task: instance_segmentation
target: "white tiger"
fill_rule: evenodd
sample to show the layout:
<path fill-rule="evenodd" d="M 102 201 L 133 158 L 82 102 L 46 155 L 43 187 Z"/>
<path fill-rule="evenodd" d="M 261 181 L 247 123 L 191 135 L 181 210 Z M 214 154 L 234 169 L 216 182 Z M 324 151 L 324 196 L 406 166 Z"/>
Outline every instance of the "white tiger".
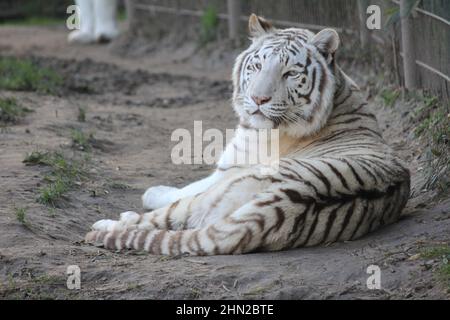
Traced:
<path fill-rule="evenodd" d="M 68 36 L 68 43 L 80 43 L 85 44 L 99 42 L 108 42 L 117 37 L 119 33 L 116 16 L 117 16 L 117 0 L 76 0 L 75 2 L 78 8 L 80 29 L 72 31 Z"/>
<path fill-rule="evenodd" d="M 153 254 L 176 255 L 187 253 L 193 255 L 233 254 L 279 250 L 356 239 L 369 232 L 397 220 L 409 197 L 410 183 L 409 172 L 383 140 L 374 117 L 354 82 L 342 72 L 335 62 L 334 56 L 339 44 L 338 34 L 333 29 L 325 29 L 316 34 L 307 30 L 294 28 L 279 30 L 262 18 L 252 15 L 248 21 L 253 44 L 236 58 L 233 74 L 233 106 L 240 120 L 235 136 L 222 155 L 215 171 L 211 176 L 180 189 L 162 186 L 148 189 L 143 196 L 144 207 L 153 210 L 141 215 L 134 212 L 122 213 L 119 221 L 101 220 L 93 225 L 93 230 L 85 236 L 88 243 L 96 243 L 111 249 L 128 249 L 145 250 Z M 278 171 L 269 175 L 261 173 L 261 165 L 236 164 L 233 160 L 237 154 L 244 154 L 248 152 L 245 142 L 248 133 L 264 128 L 279 128 L 280 159 Z"/>

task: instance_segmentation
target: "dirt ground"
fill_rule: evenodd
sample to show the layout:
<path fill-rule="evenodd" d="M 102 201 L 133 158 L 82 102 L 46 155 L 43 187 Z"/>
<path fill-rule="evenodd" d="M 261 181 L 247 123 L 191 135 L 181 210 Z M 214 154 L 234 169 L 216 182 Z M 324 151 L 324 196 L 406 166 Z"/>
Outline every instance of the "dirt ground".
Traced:
<path fill-rule="evenodd" d="M 417 254 L 424 247 L 450 243 L 450 200 L 430 201 L 432 194 L 420 190 L 420 144 L 413 137 L 406 120 L 406 112 L 399 108 L 388 110 L 371 101 L 387 140 L 394 145 L 411 166 L 413 181 L 412 196 L 401 221 L 356 241 L 320 247 L 281 252 L 231 256 L 193 257 L 166 257 L 135 253 L 116 253 L 83 244 L 81 240 L 93 222 L 105 218 L 116 218 L 120 212 L 129 210 L 142 211 L 140 197 L 147 187 L 160 184 L 182 186 L 209 173 L 212 167 L 175 165 L 170 160 L 170 151 L 175 143 L 170 141 L 171 132 L 178 127 L 193 131 L 193 120 L 203 120 L 203 128 L 234 128 L 236 119 L 230 106 L 231 86 L 228 80 L 232 64 L 228 60 L 221 66 L 201 67 L 198 60 L 188 58 L 193 46 L 170 50 L 159 50 L 137 57 L 122 57 L 112 53 L 111 46 L 68 46 L 64 29 L 41 27 L 0 27 L 0 55 L 32 57 L 38 64 L 54 68 L 65 80 L 62 94 L 54 96 L 28 92 L 0 91 L 1 96 L 13 97 L 35 112 L 28 114 L 23 121 L 0 132 L 0 298 L 9 299 L 305 299 L 449 299 L 448 287 L 437 278 L 438 261 L 419 258 Z M 60 205 L 52 209 L 35 201 L 43 182 L 43 167 L 27 166 L 22 162 L 26 154 L 35 150 L 63 150 L 68 153 L 89 155 L 89 177 L 67 195 Z M 70 133 L 74 128 L 93 133 L 97 142 L 90 152 L 72 149 Z M 78 265 L 81 270 L 81 290 L 69 290 L 66 286 L 68 265 Z M 369 290 L 366 285 L 368 266 L 373 264 L 381 268 L 381 290 Z M 26 207 L 26 225 L 19 222 L 15 213 L 17 207 Z M 86 122 L 76 121 L 79 107 L 86 109 Z"/>

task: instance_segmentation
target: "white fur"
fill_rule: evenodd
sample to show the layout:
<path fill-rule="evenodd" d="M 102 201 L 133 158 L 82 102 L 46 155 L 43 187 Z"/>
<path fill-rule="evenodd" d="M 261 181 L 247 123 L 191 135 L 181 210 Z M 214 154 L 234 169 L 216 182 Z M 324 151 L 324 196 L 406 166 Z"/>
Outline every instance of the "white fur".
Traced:
<path fill-rule="evenodd" d="M 180 189 L 166 186 L 154 186 L 156 187 L 151 187 L 146 190 L 142 197 L 143 208 L 148 209 L 157 209 L 165 206 L 177 200 L 175 196 L 176 192 Z"/>
<path fill-rule="evenodd" d="M 278 127 L 281 135 L 285 134 L 298 138 L 312 135 L 319 131 L 325 124 L 331 112 L 335 85 L 333 75 L 328 67 L 328 62 L 319 50 L 326 50 L 330 54 L 335 52 L 339 43 L 339 38 L 336 32 L 330 29 L 325 29 L 315 35 L 309 31 L 291 28 L 280 32 L 296 32 L 309 39 L 302 44 L 302 51 L 290 60 L 306 61 L 307 54 L 312 56 L 313 61 L 310 68 L 321 69 L 321 73 L 316 73 L 315 87 L 311 95 L 311 102 L 295 105 L 289 103 L 285 106 L 285 110 L 280 110 L 279 104 L 283 101 L 288 101 L 286 90 L 290 80 L 282 78 L 288 67 L 280 63 L 278 55 L 271 56 L 273 49 L 265 49 L 264 45 L 277 37 L 274 33 L 277 29 L 271 29 L 266 32 L 260 27 L 254 25 L 250 27 L 259 32 L 253 32 L 253 42 L 250 47 L 237 57 L 233 72 L 234 93 L 233 98 L 233 106 L 242 123 L 256 129 L 276 127 L 270 116 L 278 116 L 289 115 L 300 110 L 304 116 L 310 118 L 310 121 L 299 119 L 293 123 L 283 123 Z M 244 63 L 248 66 L 251 60 L 245 61 L 246 57 L 259 49 L 259 56 L 266 55 L 265 61 L 260 60 L 261 70 L 249 74 Z M 271 101 L 258 107 L 251 97 L 271 97 Z M 320 93 L 318 87 L 322 76 L 328 78 Z M 253 114 L 259 108 L 262 114 Z M 255 24 L 258 20 L 252 19 L 251 23 Z"/>
<path fill-rule="evenodd" d="M 68 43 L 74 43 L 87 44 L 102 41 L 108 41 L 113 39 L 118 36 L 119 32 L 116 19 L 117 4 L 117 0 L 76 0 L 75 2 L 79 9 L 80 19 L 80 29 L 72 31 L 68 36 Z"/>
<path fill-rule="evenodd" d="M 362 94 L 354 92 L 354 84 L 334 64 L 333 57 L 339 43 L 337 33 L 329 29 L 315 34 L 301 29 L 289 29 L 277 31 L 262 19 L 252 16 L 249 23 L 253 42 L 248 50 L 238 56 L 233 73 L 233 106 L 241 121 L 234 137 L 219 160 L 216 171 L 208 177 L 180 189 L 162 186 L 149 188 L 143 196 L 144 207 L 155 209 L 142 215 L 137 226 L 136 213 L 123 213 L 120 221 L 102 220 L 93 225 L 95 230 L 115 231 L 127 228 L 127 232 L 102 234 L 93 231 L 85 237 L 88 242 L 102 240 L 109 248 L 114 239 L 116 248 L 121 249 L 124 242 L 135 249 L 158 254 L 178 255 L 186 252 L 192 254 L 236 254 L 263 250 L 268 251 L 355 239 L 381 225 L 396 221 L 409 195 L 409 173 L 380 137 L 375 119 L 368 115 Z M 272 162 L 271 156 L 263 162 L 260 154 L 253 164 L 255 146 L 273 145 L 277 141 L 280 149 L 276 157 L 280 156 L 278 169 L 270 174 L 262 173 L 261 168 Z M 260 138 L 261 128 L 280 128 L 278 137 L 267 136 Z M 355 105 L 359 108 L 361 117 L 354 119 Z M 380 167 L 379 171 L 368 166 L 368 161 L 374 161 L 374 167 Z M 339 106 L 330 116 L 334 101 Z M 374 201 L 367 197 L 367 193 L 377 195 Z M 395 187 L 393 199 L 390 189 Z M 258 133 L 258 138 L 247 133 Z M 340 90 L 335 97 L 335 87 Z"/>
<path fill-rule="evenodd" d="M 120 214 L 120 219 L 119 221 L 107 219 L 100 220 L 93 224 L 92 229 L 98 231 L 104 231 L 111 232 L 117 230 L 122 230 L 126 228 L 136 224 L 141 216 L 137 213 L 132 211 L 128 211 Z"/>
<path fill-rule="evenodd" d="M 111 40 L 118 36 L 119 32 L 117 25 L 116 18 L 117 4 L 117 0 L 95 0 L 94 2 L 95 16 L 96 14 L 95 32 L 94 30 L 96 40 L 100 41 L 103 39 L 107 40 Z"/>
<path fill-rule="evenodd" d="M 181 189 L 165 186 L 160 186 L 152 187 L 148 188 L 142 197 L 143 207 L 146 209 L 156 209 L 161 208 L 170 204 L 180 199 L 196 195 L 205 191 L 211 186 L 221 179 L 221 173 L 216 171 L 211 175 L 203 179 L 190 184 L 187 186 Z"/>

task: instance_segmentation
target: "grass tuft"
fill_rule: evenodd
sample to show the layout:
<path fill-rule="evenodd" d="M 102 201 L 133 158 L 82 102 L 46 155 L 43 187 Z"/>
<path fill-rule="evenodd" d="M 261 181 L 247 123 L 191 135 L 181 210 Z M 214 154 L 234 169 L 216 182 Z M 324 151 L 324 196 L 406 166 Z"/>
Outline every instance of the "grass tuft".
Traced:
<path fill-rule="evenodd" d="M 36 65 L 29 60 L 10 57 L 0 57 L 0 89 L 23 91 L 35 91 L 41 93 L 52 94 L 56 94 L 59 88 L 62 84 L 62 79 L 53 71 L 49 69 L 40 67 Z"/>
<path fill-rule="evenodd" d="M 435 247 L 427 248 L 423 249 L 421 253 L 420 254 L 422 258 L 429 259 L 436 258 L 444 256 L 448 256 L 446 257 L 450 258 L 450 247 L 448 246 L 437 246 L 439 247 Z"/>
<path fill-rule="evenodd" d="M 27 155 L 23 161 L 26 165 L 44 165 L 50 167 L 50 172 L 46 175 L 44 179 L 48 184 L 39 190 L 38 202 L 49 206 L 55 207 L 59 200 L 69 191 L 75 187 L 77 182 L 79 182 L 88 175 L 82 163 L 73 159 L 69 159 L 59 152 L 46 152 L 34 151 Z"/>
<path fill-rule="evenodd" d="M 79 107 L 78 110 L 77 121 L 80 122 L 86 122 L 86 112 L 85 108 Z"/>
<path fill-rule="evenodd" d="M 0 123 L 5 124 L 13 124 L 17 123 L 20 119 L 28 113 L 33 111 L 19 104 L 16 99 L 12 98 L 0 98 Z"/>
<path fill-rule="evenodd" d="M 384 105 L 391 108 L 393 107 L 400 96 L 400 90 L 394 89 L 383 89 L 385 90 L 381 91 L 380 95 L 383 100 Z"/>
<path fill-rule="evenodd" d="M 40 204 L 50 205 L 54 207 L 57 201 L 62 198 L 64 194 L 70 190 L 71 183 L 65 179 L 61 176 L 58 176 L 56 180 L 40 190 L 40 194 L 37 200 Z"/>
<path fill-rule="evenodd" d="M 72 130 L 71 135 L 72 141 L 72 145 L 73 147 L 82 151 L 90 151 L 92 147 L 92 144 L 94 140 L 94 137 L 92 133 L 88 134 L 87 134 L 80 130 L 76 129 L 77 130 Z"/>
<path fill-rule="evenodd" d="M 215 40 L 217 36 L 217 31 L 219 23 L 218 14 L 217 9 L 213 6 L 209 5 L 206 9 L 204 13 L 201 18 L 201 24 L 200 41 L 200 45 L 204 45 L 207 43 Z"/>
<path fill-rule="evenodd" d="M 26 208 L 20 207 L 21 208 L 16 208 L 14 209 L 16 217 L 18 221 L 19 222 L 24 225 L 28 224 L 27 223 L 26 220 Z"/>
<path fill-rule="evenodd" d="M 450 246 L 448 245 L 444 245 L 442 246 L 423 249 L 420 254 L 422 258 L 427 259 L 440 259 L 440 265 L 436 271 L 437 279 L 446 285 L 447 289 L 450 292 Z"/>
<path fill-rule="evenodd" d="M 117 182 L 113 182 L 108 185 L 109 188 L 119 190 L 126 190 L 131 189 L 131 186 L 124 183 Z"/>
<path fill-rule="evenodd" d="M 428 146 L 424 154 L 427 164 L 427 179 L 423 188 L 429 190 L 437 188 L 440 194 L 444 194 L 448 193 L 450 186 L 450 105 L 446 106 L 435 97 L 423 95 L 419 97 L 419 107 L 416 108 L 414 114 L 417 125 L 413 131 L 417 137 L 425 140 Z"/>

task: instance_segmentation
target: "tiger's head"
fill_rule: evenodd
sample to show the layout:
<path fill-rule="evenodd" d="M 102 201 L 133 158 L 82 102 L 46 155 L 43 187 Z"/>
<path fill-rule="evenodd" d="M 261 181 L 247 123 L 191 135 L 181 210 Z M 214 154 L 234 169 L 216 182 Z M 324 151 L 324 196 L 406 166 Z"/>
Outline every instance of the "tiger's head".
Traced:
<path fill-rule="evenodd" d="M 258 129 L 267 128 L 279 128 L 280 132 L 296 137 L 307 136 L 315 133 L 323 127 L 331 111 L 335 89 L 335 74 L 334 56 L 339 44 L 339 37 L 336 31 L 332 29 L 325 29 L 316 34 L 304 29 L 292 28 L 282 30 L 276 29 L 266 20 L 253 14 L 249 20 L 249 28 L 252 44 L 237 57 L 233 72 L 233 81 L 234 87 L 233 102 L 234 108 L 238 115 L 242 126 Z"/>

